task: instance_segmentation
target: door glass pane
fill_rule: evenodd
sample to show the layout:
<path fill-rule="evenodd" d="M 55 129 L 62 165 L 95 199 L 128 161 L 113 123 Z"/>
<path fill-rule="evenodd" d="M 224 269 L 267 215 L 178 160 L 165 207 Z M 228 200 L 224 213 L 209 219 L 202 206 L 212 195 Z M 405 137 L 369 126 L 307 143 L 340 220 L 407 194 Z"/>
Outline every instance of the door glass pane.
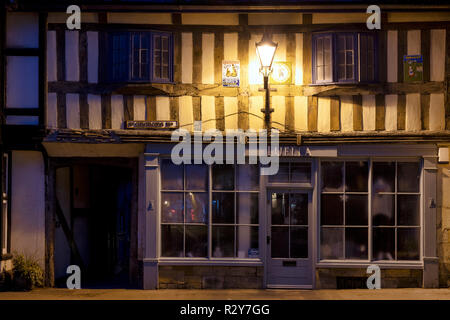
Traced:
<path fill-rule="evenodd" d="M 258 224 L 258 193 L 237 193 L 237 214 L 238 224 Z"/>
<path fill-rule="evenodd" d="M 237 184 L 238 190 L 253 191 L 258 190 L 259 186 L 259 169 L 258 165 L 253 165 L 245 164 L 237 166 Z"/>
<path fill-rule="evenodd" d="M 343 191 L 343 162 L 322 162 L 321 171 L 322 171 L 321 178 L 322 187 L 322 191 L 327 192 Z"/>
<path fill-rule="evenodd" d="M 327 194 L 321 194 L 321 225 L 343 225 L 343 195 Z"/>
<path fill-rule="evenodd" d="M 368 259 L 368 228 L 354 228 L 350 227 L 345 229 L 346 249 L 345 248 L 346 259 Z"/>
<path fill-rule="evenodd" d="M 288 193 L 272 193 L 271 198 L 271 211 L 272 219 L 271 221 L 272 225 L 281 225 L 289 223 L 289 198 Z"/>
<path fill-rule="evenodd" d="M 185 194 L 186 208 L 186 223 L 207 223 L 208 219 L 208 193 L 195 193 L 189 192 Z"/>
<path fill-rule="evenodd" d="M 208 167 L 205 165 L 187 165 L 185 166 L 186 174 L 186 189 L 189 190 L 206 190 L 208 185 Z"/>
<path fill-rule="evenodd" d="M 258 227 L 242 226 L 237 227 L 238 232 L 237 237 L 237 258 L 249 258 L 249 252 L 254 254 L 255 251 L 259 251 L 259 247 L 258 242 L 259 244 L 258 233 Z M 255 258 L 253 255 L 251 258 Z"/>
<path fill-rule="evenodd" d="M 183 165 L 174 165 L 170 159 L 163 159 L 161 163 L 161 181 L 163 190 L 183 190 Z"/>
<path fill-rule="evenodd" d="M 345 168 L 346 174 L 346 191 L 351 192 L 368 192 L 368 162 L 364 161 L 357 161 L 353 162 L 345 162 L 346 170 Z"/>
<path fill-rule="evenodd" d="M 420 167 L 419 163 L 415 162 L 408 162 L 404 163 L 397 163 L 398 173 L 398 192 L 420 192 Z"/>
<path fill-rule="evenodd" d="M 419 247 L 420 232 L 419 228 L 398 228 L 397 233 L 398 238 L 397 241 L 397 260 L 417 260 L 420 258 Z"/>
<path fill-rule="evenodd" d="M 373 260 L 395 260 L 395 228 L 385 228 L 379 227 L 381 228 L 373 228 Z"/>
<path fill-rule="evenodd" d="M 347 225 L 360 225 L 360 226 L 368 224 L 368 195 L 354 195 L 346 194 L 345 213 L 346 214 L 345 223 Z"/>
<path fill-rule="evenodd" d="M 271 227 L 271 258 L 289 258 L 289 227 L 285 226 L 280 227 Z"/>
<path fill-rule="evenodd" d="M 186 236 L 185 240 L 186 252 L 186 257 L 207 257 L 207 226 L 192 226 L 186 225 L 185 230 Z"/>
<path fill-rule="evenodd" d="M 395 162 L 373 162 L 373 189 L 374 193 L 385 192 L 395 192 Z"/>
<path fill-rule="evenodd" d="M 420 214 L 419 216 L 420 208 L 420 199 L 419 195 L 397 195 L 397 225 L 415 226 L 419 226 Z"/>
<path fill-rule="evenodd" d="M 234 223 L 234 193 L 222 193 L 214 192 L 212 195 L 212 223 Z"/>
<path fill-rule="evenodd" d="M 394 225 L 395 221 L 394 213 L 395 207 L 395 200 L 394 195 L 390 195 L 382 194 L 380 195 L 374 194 L 372 198 L 372 207 L 373 225 L 377 226 L 388 225 Z"/>
<path fill-rule="evenodd" d="M 290 258 L 308 258 L 308 227 L 290 227 Z"/>
<path fill-rule="evenodd" d="M 300 162 L 298 163 L 292 162 L 290 168 L 290 181 L 296 183 L 310 183 L 311 181 L 311 163 L 304 162 L 304 163 Z"/>
<path fill-rule="evenodd" d="M 222 165 L 218 164 L 220 165 L 213 165 L 212 168 L 213 190 L 234 190 L 234 166 L 232 165 Z"/>
<path fill-rule="evenodd" d="M 162 252 L 162 256 L 167 257 L 183 257 L 183 226 L 175 225 L 161 225 L 162 240 L 161 247 Z"/>
<path fill-rule="evenodd" d="M 183 223 L 183 193 L 179 192 L 180 193 L 171 193 L 163 192 L 161 195 L 161 203 L 162 201 L 161 208 L 162 222 L 165 223 L 172 222 Z"/>
<path fill-rule="evenodd" d="M 212 253 L 213 257 L 234 257 L 234 226 L 212 226 Z"/>
<path fill-rule="evenodd" d="M 291 193 L 290 196 L 290 225 L 308 225 L 308 194 L 303 193 Z"/>
<path fill-rule="evenodd" d="M 321 238 L 320 253 L 321 259 L 343 259 L 343 234 L 344 228 L 330 228 L 321 228 Z"/>

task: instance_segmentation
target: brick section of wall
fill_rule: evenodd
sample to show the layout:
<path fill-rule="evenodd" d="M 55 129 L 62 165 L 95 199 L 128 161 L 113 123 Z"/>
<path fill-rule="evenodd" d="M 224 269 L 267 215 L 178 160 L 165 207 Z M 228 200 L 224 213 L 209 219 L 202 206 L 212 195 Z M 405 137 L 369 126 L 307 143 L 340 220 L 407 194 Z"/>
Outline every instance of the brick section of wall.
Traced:
<path fill-rule="evenodd" d="M 263 284 L 263 267 L 235 267 L 213 266 L 159 266 L 159 289 L 224 289 L 229 288 L 252 289 L 262 288 Z"/>
<path fill-rule="evenodd" d="M 437 246 L 439 261 L 439 283 L 440 287 L 450 287 L 450 195 L 450 167 L 449 163 L 444 165 L 439 165 L 438 177 L 437 202 Z"/>
<path fill-rule="evenodd" d="M 381 288 L 415 288 L 422 287 L 422 279 L 423 271 L 419 269 L 381 269 Z M 370 275 L 366 273 L 366 269 L 340 268 L 318 268 L 316 271 L 316 289 L 337 289 L 337 277 L 346 277 L 350 278 L 353 277 L 358 278 L 362 277 L 367 279 Z"/>

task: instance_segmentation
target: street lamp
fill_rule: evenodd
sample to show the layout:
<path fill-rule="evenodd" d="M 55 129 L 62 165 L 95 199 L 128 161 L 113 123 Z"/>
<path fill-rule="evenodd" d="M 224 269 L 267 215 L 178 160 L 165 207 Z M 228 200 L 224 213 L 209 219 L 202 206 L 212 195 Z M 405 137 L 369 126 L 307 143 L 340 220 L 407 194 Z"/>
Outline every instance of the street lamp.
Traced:
<path fill-rule="evenodd" d="M 265 108 L 260 110 L 265 113 L 265 122 L 266 128 L 270 133 L 271 125 L 270 113 L 274 111 L 270 107 L 270 92 L 269 88 L 268 81 L 269 76 L 272 71 L 272 64 L 274 57 L 278 44 L 272 41 L 271 37 L 265 32 L 261 41 L 256 43 L 256 49 L 260 64 L 260 71 L 264 78 L 264 88 L 266 95 L 265 104 Z"/>

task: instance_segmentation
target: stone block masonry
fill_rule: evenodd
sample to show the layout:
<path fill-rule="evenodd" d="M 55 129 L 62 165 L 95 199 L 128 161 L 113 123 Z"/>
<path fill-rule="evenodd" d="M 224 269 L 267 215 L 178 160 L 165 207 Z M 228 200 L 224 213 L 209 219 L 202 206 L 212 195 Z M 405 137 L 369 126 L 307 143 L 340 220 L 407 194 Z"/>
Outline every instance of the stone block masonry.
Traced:
<path fill-rule="evenodd" d="M 247 289 L 258 289 L 263 287 L 263 267 L 239 267 L 217 266 L 159 266 L 159 289 L 230 289 L 234 288 Z"/>

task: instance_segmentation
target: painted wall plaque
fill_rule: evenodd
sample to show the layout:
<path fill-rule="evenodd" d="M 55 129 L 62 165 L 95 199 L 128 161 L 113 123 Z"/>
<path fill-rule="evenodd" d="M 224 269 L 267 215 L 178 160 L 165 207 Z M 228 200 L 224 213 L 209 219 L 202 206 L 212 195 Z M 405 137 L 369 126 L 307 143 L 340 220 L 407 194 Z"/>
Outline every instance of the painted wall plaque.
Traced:
<path fill-rule="evenodd" d="M 422 81 L 423 79 L 423 60 L 422 55 L 405 55 L 403 59 L 404 82 L 415 82 Z"/>
<path fill-rule="evenodd" d="M 223 60 L 222 63 L 222 85 L 225 87 L 239 87 L 240 85 L 240 61 Z"/>
<path fill-rule="evenodd" d="M 125 128 L 128 129 L 174 129 L 178 128 L 178 122 L 176 121 L 147 121 L 134 120 L 130 121 L 126 121 L 125 124 Z"/>
<path fill-rule="evenodd" d="M 274 61 L 272 69 L 273 68 L 271 75 L 270 73 L 270 83 L 273 84 L 291 84 L 292 82 L 292 66 L 291 62 L 275 62 Z"/>

